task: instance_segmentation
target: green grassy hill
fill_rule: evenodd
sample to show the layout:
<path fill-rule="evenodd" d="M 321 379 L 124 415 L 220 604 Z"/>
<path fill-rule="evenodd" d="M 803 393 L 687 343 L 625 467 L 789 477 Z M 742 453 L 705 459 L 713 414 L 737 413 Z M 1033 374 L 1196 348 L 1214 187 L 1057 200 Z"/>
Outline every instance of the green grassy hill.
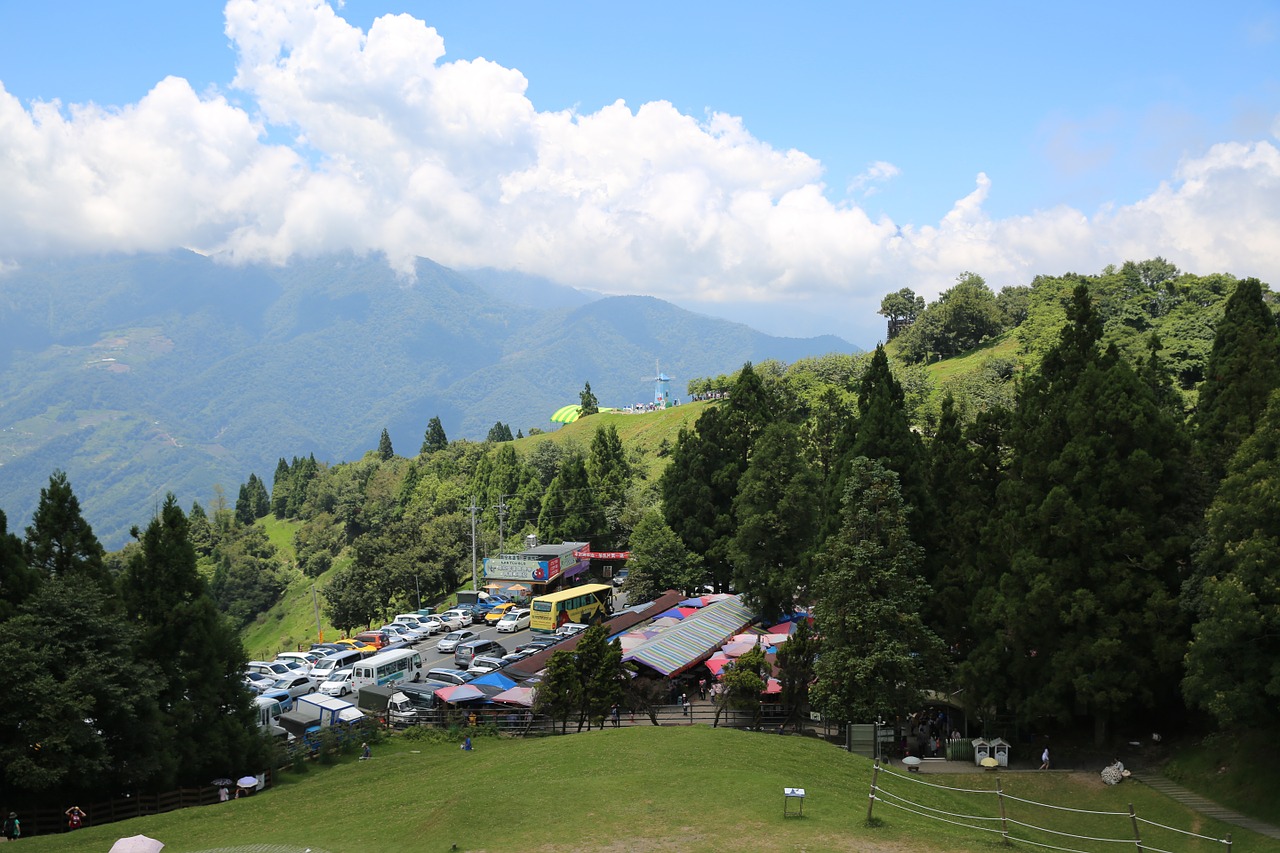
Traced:
<path fill-rule="evenodd" d="M 218 850 L 305 850 L 351 853 L 386 851 L 743 851 L 767 849 L 821 851 L 984 851 L 998 847 L 1000 835 L 963 828 L 876 802 L 877 827 L 865 826 L 872 763 L 814 739 L 698 727 L 658 728 L 643 726 L 564 737 L 528 739 L 477 739 L 475 752 L 464 753 L 454 744 L 412 743 L 401 737 L 375 747 L 373 760 L 283 774 L 279 786 L 253 798 L 85 829 L 73 834 L 26 839 L 23 845 L 37 851 L 107 850 L 115 838 L 141 833 L 164 841 L 166 853 Z M 1046 809 L 1006 799 L 1008 817 L 1066 833 L 1131 839 L 1128 804 L 1144 819 L 1221 839 L 1229 828 L 1198 816 L 1136 782 L 1106 788 L 1095 773 L 1019 773 L 905 776 L 879 775 L 884 796 L 905 798 L 928 810 L 993 817 L 1000 813 L 994 787 L 999 778 L 1007 795 L 1068 808 L 1122 813 L 1109 817 Z M 1195 852 L 1226 849 L 1221 844 L 1174 835 L 1143 824 L 1143 838 L 1148 848 Z M 1235 829 L 1233 853 L 1258 853 L 1280 849 L 1279 844 Z M 1088 851 L 1115 850 L 1117 845 L 1039 834 L 1033 840 Z M 805 787 L 804 817 L 783 817 L 783 787 Z M 925 782 L 989 792 L 977 795 L 931 787 Z M 1030 837 L 1023 828 L 1011 823 L 1010 832 Z"/>

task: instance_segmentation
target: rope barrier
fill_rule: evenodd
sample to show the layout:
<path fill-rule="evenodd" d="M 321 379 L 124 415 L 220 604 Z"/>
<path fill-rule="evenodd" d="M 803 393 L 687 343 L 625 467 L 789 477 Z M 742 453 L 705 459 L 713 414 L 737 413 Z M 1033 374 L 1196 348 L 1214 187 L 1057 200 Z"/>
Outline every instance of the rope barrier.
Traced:
<path fill-rule="evenodd" d="M 926 819 L 934 820 L 977 831 L 1000 833 L 1007 842 L 1015 842 L 1064 853 L 1090 853 L 1087 851 L 1054 845 L 1012 835 L 1007 830 L 1007 824 L 1011 823 L 1034 832 L 1048 833 L 1059 837 L 1098 843 L 1136 844 L 1145 853 L 1172 853 L 1138 839 L 1137 821 L 1156 827 L 1200 839 L 1225 845 L 1230 849 L 1230 839 L 1217 838 L 1169 826 L 1136 816 L 1132 810 L 1125 812 L 1092 810 L 1062 806 L 1025 799 L 1004 793 L 997 782 L 997 790 L 955 788 L 928 782 L 910 774 L 898 773 L 877 762 L 877 772 L 942 791 L 965 794 L 996 794 L 1001 797 L 1001 817 L 992 817 L 957 813 L 916 802 L 879 786 L 873 777 L 871 788 L 870 803 L 878 802 Z M 1110 817 L 1129 817 L 1133 822 L 1134 837 L 1116 838 L 1089 836 L 1042 827 L 1004 816 L 1004 799 L 1063 812 Z M 966 821 L 1001 821 L 1001 828 L 977 825 Z M 868 818 L 872 814 L 868 806 Z"/>
<path fill-rule="evenodd" d="M 881 771 L 895 778 L 902 779 L 937 789 L 962 793 L 985 794 L 989 795 L 997 793 L 993 790 L 956 788 L 927 782 L 916 776 L 901 774 L 888 768 L 887 766 L 881 764 Z"/>
<path fill-rule="evenodd" d="M 875 801 L 928 819 L 937 820 L 954 825 L 975 830 L 995 833 L 999 834 L 1001 830 L 994 828 L 970 825 L 947 819 L 925 814 L 895 803 L 875 797 Z M 1077 851 L 1077 853 L 1086 853 L 1086 851 Z"/>
<path fill-rule="evenodd" d="M 1061 811 L 1104 816 L 1113 816 L 1128 817 L 1130 813 L 1126 812 L 1098 811 L 1058 806 L 1020 798 L 1006 793 L 1005 798 L 1023 803 Z"/>
<path fill-rule="evenodd" d="M 1216 838 L 1199 834 L 1194 832 L 1164 825 L 1141 817 L 1136 818 L 1140 822 L 1167 830 L 1202 839 L 1227 844 L 1226 839 Z"/>
<path fill-rule="evenodd" d="M 1002 819 L 997 816 L 991 817 L 959 814 L 950 812 L 925 805 L 920 803 L 916 803 L 877 786 L 875 790 L 882 795 L 891 797 L 929 811 L 947 815 L 952 817 L 973 820 L 998 821 Z"/>
<path fill-rule="evenodd" d="M 1132 845 L 1135 843 L 1133 838 L 1125 838 L 1117 839 L 1086 836 L 1054 830 L 1022 822 L 1009 817 L 1008 822 L 1030 829 L 1051 834 L 1083 840 L 1110 843 L 1122 843 Z"/>

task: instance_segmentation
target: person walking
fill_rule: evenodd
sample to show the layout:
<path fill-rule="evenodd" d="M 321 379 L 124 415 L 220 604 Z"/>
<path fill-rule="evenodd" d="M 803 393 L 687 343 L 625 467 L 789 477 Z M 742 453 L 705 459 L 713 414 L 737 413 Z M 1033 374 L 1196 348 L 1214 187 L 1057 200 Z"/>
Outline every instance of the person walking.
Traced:
<path fill-rule="evenodd" d="M 3 837 L 10 841 L 14 841 L 21 837 L 21 825 L 17 813 L 11 811 L 8 817 L 4 822 L 2 831 Z"/>
<path fill-rule="evenodd" d="M 614 728 L 620 728 L 620 712 L 617 704 L 615 703 L 611 706 L 610 713 L 610 717 Z"/>
<path fill-rule="evenodd" d="M 1046 746 L 1043 751 L 1042 756 L 1042 763 L 1039 769 L 1042 770 L 1046 770 L 1050 768 L 1050 756 L 1048 747 Z"/>

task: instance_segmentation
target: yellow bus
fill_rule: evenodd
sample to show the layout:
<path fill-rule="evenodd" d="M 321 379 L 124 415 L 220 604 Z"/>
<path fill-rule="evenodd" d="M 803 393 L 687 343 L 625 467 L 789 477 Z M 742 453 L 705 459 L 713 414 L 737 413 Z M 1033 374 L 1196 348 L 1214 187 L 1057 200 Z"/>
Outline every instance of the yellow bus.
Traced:
<path fill-rule="evenodd" d="M 612 612 L 612 587 L 605 584 L 585 584 L 534 598 L 531 605 L 531 632 L 550 633 L 567 623 L 593 624 L 607 618 Z"/>

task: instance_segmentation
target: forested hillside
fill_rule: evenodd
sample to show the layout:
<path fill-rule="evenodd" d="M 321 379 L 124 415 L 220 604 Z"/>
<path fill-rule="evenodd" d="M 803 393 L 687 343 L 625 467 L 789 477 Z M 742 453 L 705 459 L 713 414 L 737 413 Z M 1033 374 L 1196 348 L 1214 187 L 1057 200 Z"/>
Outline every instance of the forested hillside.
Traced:
<path fill-rule="evenodd" d="M 211 502 L 215 483 L 230 491 L 251 471 L 268 472 L 279 455 L 313 455 L 326 462 L 353 459 L 374 446 L 382 428 L 401 443 L 419 435 L 428 418 L 436 415 L 453 436 L 480 439 L 499 418 L 519 429 L 548 426 L 548 417 L 590 381 L 606 407 L 651 400 L 654 365 L 679 378 L 731 370 L 746 360 L 781 359 L 856 349 L 838 338 L 784 339 L 686 311 L 656 299 L 595 296 L 520 276 L 477 272 L 476 279 L 421 259 L 412 277 L 397 276 L 382 258 L 339 255 L 275 265 L 231 266 L 188 251 L 157 255 L 90 257 L 27 264 L 0 272 L 0 504 L 22 525 L 31 515 L 39 488 L 54 468 L 65 470 L 80 491 L 86 514 L 109 547 L 123 546 L 140 513 L 173 492 L 185 502 Z"/>
<path fill-rule="evenodd" d="M 178 738 L 201 718 L 179 717 L 163 697 L 188 689 L 168 657 L 198 642 L 219 648 L 214 668 L 230 674 L 244 654 L 228 631 L 239 627 L 267 652 L 308 638 L 279 608 L 288 595 L 316 585 L 326 622 L 348 631 L 449 593 L 469 578 L 473 500 L 481 555 L 517 548 L 524 533 L 632 551 L 627 588 L 636 595 L 708 582 L 742 592 L 767 620 L 803 606 L 815 614 L 816 648 L 803 644 L 814 675 L 788 686 L 784 700 L 840 720 L 905 714 L 928 688 L 961 695 L 973 710 L 1045 726 L 1089 725 L 1097 736 L 1199 725 L 1265 725 L 1280 697 L 1280 500 L 1275 484 L 1280 461 L 1280 336 L 1271 293 L 1256 279 L 1141 274 L 1142 264 L 1099 275 L 1039 279 L 1027 289 L 1022 323 L 990 327 L 954 360 L 889 358 L 932 306 L 898 324 L 894 343 L 871 353 L 764 362 L 689 381 L 698 402 L 648 414 L 599 413 L 550 434 L 529 434 L 498 419 L 484 442 L 449 437 L 440 417 L 427 418 L 407 447 L 384 430 L 375 450 L 332 466 L 284 448 L 269 470 L 245 471 L 238 491 L 183 511 L 170 498 L 127 549 L 104 555 L 62 473 L 52 476 L 23 538 L 0 531 L 0 642 L 34 685 L 45 671 L 82 691 L 73 709 L 35 689 L 12 690 L 8 701 L 47 709 L 38 738 L 57 749 L 34 757 L 31 731 L 0 725 L 6 772 L 52 791 L 78 772 L 107 784 L 153 785 L 207 771 L 203 742 L 158 764 L 129 764 L 130 779 L 117 779 L 121 755 L 157 749 L 104 710 L 126 683 L 154 672 L 154 690 L 128 690 L 127 716 L 160 721 L 145 737 Z M 979 280 L 965 276 L 965 303 L 1001 305 Z M 292 531 L 291 549 L 273 546 L 263 525 Z M 114 649 L 112 668 L 101 674 L 99 649 Z M 243 750 L 230 726 L 219 749 Z M 936 334 L 957 339 L 951 315 Z"/>

